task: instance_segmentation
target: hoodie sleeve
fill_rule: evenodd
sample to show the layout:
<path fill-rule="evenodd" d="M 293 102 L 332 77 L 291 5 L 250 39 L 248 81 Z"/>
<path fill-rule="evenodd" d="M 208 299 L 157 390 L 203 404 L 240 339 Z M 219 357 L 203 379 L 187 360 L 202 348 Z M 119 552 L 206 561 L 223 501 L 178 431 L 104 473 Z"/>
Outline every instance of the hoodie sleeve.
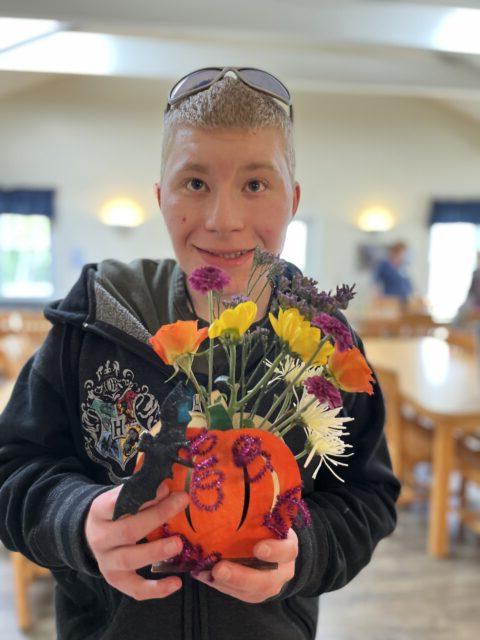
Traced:
<path fill-rule="evenodd" d="M 10 399 L 0 418 L 0 538 L 8 549 L 18 551 L 36 563 L 51 569 L 68 568 L 98 576 L 98 567 L 89 552 L 84 535 L 84 521 L 94 497 L 111 487 L 98 484 L 88 477 L 75 450 L 62 383 L 61 370 L 61 350 L 64 346 L 65 328 L 57 324 L 51 330 L 44 344 L 24 367 L 15 385 Z"/>
<path fill-rule="evenodd" d="M 377 543 L 392 532 L 396 523 L 395 503 L 401 488 L 391 469 L 390 460 L 383 431 L 385 412 L 383 397 L 379 384 L 375 382 L 373 395 L 357 394 L 350 396 L 351 402 L 346 401 L 345 412 L 355 420 L 349 424 L 349 442 L 352 446 L 353 455 L 349 460 L 348 468 L 342 468 L 341 473 L 344 483 L 339 482 L 328 470 L 323 470 L 317 477 L 313 491 L 304 497 L 312 517 L 312 526 L 296 530 L 299 540 L 299 551 L 294 578 L 286 584 L 277 598 L 283 599 L 295 595 L 310 597 L 341 588 L 369 563 Z M 364 355 L 363 343 L 355 334 L 355 343 Z"/>

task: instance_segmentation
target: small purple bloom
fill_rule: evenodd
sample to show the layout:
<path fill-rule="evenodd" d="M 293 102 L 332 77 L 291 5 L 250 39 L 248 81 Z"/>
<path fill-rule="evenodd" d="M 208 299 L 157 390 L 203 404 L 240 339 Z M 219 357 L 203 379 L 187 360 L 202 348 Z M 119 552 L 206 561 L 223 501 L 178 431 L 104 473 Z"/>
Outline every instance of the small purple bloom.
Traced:
<path fill-rule="evenodd" d="M 351 286 L 344 284 L 341 287 L 337 286 L 337 290 L 335 295 L 335 299 L 337 304 L 337 308 L 345 310 L 348 306 L 349 302 L 353 299 L 356 294 L 355 290 L 354 292 L 355 284 Z"/>
<path fill-rule="evenodd" d="M 272 265 L 277 263 L 281 260 L 278 255 L 261 249 L 257 246 L 254 251 L 253 264 L 254 267 L 266 265 Z"/>
<path fill-rule="evenodd" d="M 321 403 L 327 403 L 331 410 L 342 405 L 342 399 L 339 390 L 331 383 L 322 376 L 318 375 L 307 378 L 304 382 L 304 386 L 308 393 L 314 396 Z"/>
<path fill-rule="evenodd" d="M 335 341 L 336 346 L 340 352 L 350 349 L 353 345 L 352 335 L 349 329 L 340 320 L 325 313 L 320 313 L 314 317 L 311 324 L 319 328 L 320 328 L 323 333 L 332 335 Z"/>
<path fill-rule="evenodd" d="M 225 272 L 218 268 L 212 266 L 208 266 L 195 269 L 188 278 L 189 283 L 195 291 L 206 294 L 210 291 L 214 291 L 218 292 L 222 291 L 224 287 L 228 285 L 230 281 L 230 277 Z"/>
<path fill-rule="evenodd" d="M 249 297 L 241 294 L 237 294 L 233 296 L 228 300 L 224 300 L 222 305 L 226 308 L 233 308 L 237 306 L 239 304 L 249 301 L 250 299 Z"/>

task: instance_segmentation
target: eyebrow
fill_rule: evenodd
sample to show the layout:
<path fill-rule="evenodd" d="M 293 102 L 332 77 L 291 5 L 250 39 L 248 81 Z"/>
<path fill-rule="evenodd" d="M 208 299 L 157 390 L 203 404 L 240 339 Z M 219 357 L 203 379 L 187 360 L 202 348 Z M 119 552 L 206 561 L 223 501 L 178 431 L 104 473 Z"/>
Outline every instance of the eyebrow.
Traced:
<path fill-rule="evenodd" d="M 253 171 L 261 169 L 270 171 L 278 174 L 278 170 L 270 163 L 266 162 L 253 162 L 242 167 L 241 171 Z M 179 167 L 179 171 L 189 171 L 207 174 L 209 173 L 209 168 L 199 163 L 190 162 L 184 164 Z"/>

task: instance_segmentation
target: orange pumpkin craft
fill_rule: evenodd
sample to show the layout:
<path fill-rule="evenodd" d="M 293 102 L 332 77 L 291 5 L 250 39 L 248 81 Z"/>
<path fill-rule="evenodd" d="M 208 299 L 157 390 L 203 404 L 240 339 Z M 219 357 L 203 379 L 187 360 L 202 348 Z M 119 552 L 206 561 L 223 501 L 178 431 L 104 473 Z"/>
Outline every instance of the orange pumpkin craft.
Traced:
<path fill-rule="evenodd" d="M 290 281 L 277 281 L 272 309 L 279 310 L 269 314 L 270 329 L 266 328 L 267 319 L 254 329 L 258 306 L 249 297 L 260 277 L 274 283 L 279 261 L 276 257 L 256 249 L 250 280 L 251 290 L 236 299 L 226 300 L 221 293 L 230 280 L 225 273 L 214 267 L 197 268 L 189 277 L 190 287 L 208 296 L 210 319 L 209 328 L 198 329 L 197 321 L 182 321 L 162 326 L 150 340 L 151 347 L 181 380 L 163 402 L 160 426 L 142 436 L 134 474 L 125 482 L 116 504 L 114 518 L 137 511 L 143 503 L 153 498 L 160 483 L 165 480 L 171 491 L 187 491 L 190 499 L 187 508 L 168 522 L 159 522 L 158 527 L 146 537 L 150 540 L 178 534 L 183 542 L 183 551 L 168 562 L 152 566 L 152 571 L 189 571 L 196 573 L 210 568 L 222 558 L 261 568 L 274 568 L 276 564 L 261 562 L 253 557 L 253 548 L 258 541 L 267 538 L 286 538 L 291 525 L 309 526 L 311 517 L 303 500 L 299 460 L 305 458 L 303 466 L 307 467 L 315 456 L 319 461 L 312 477 L 326 469 L 342 482 L 335 468 L 348 466 L 342 459 L 350 456 L 345 423 L 352 419 L 342 413 L 340 390 L 371 393 L 371 371 L 352 342 L 350 331 L 333 313 L 338 309 L 345 309 L 353 294 L 353 288 L 343 286 L 333 295 L 317 291 L 315 281 L 297 276 Z M 295 456 L 283 440 L 292 428 L 301 428 L 305 435 L 304 449 Z M 226 373 L 213 381 L 213 353 L 217 347 L 227 354 Z M 208 360 L 208 385 L 202 386 L 195 375 L 195 357 Z M 246 376 L 246 364 L 255 349 L 258 363 L 254 373 Z M 208 338 L 208 348 L 198 351 Z M 258 349 L 263 349 L 263 357 L 258 358 Z M 265 406 L 264 416 L 256 415 Z"/>

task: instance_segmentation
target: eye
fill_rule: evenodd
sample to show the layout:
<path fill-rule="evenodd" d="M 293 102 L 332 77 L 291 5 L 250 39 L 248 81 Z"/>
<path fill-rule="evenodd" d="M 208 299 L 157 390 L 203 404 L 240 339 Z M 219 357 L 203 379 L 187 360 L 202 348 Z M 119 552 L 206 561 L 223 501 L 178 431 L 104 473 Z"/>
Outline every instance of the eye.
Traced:
<path fill-rule="evenodd" d="M 200 191 L 202 187 L 205 183 L 201 180 L 197 178 L 192 178 L 187 181 L 186 185 L 188 190 L 196 191 Z M 188 187 L 191 186 L 191 188 Z"/>
<path fill-rule="evenodd" d="M 265 190 L 266 186 L 265 185 L 262 181 L 255 179 L 248 182 L 248 185 L 251 191 L 256 193 Z"/>

